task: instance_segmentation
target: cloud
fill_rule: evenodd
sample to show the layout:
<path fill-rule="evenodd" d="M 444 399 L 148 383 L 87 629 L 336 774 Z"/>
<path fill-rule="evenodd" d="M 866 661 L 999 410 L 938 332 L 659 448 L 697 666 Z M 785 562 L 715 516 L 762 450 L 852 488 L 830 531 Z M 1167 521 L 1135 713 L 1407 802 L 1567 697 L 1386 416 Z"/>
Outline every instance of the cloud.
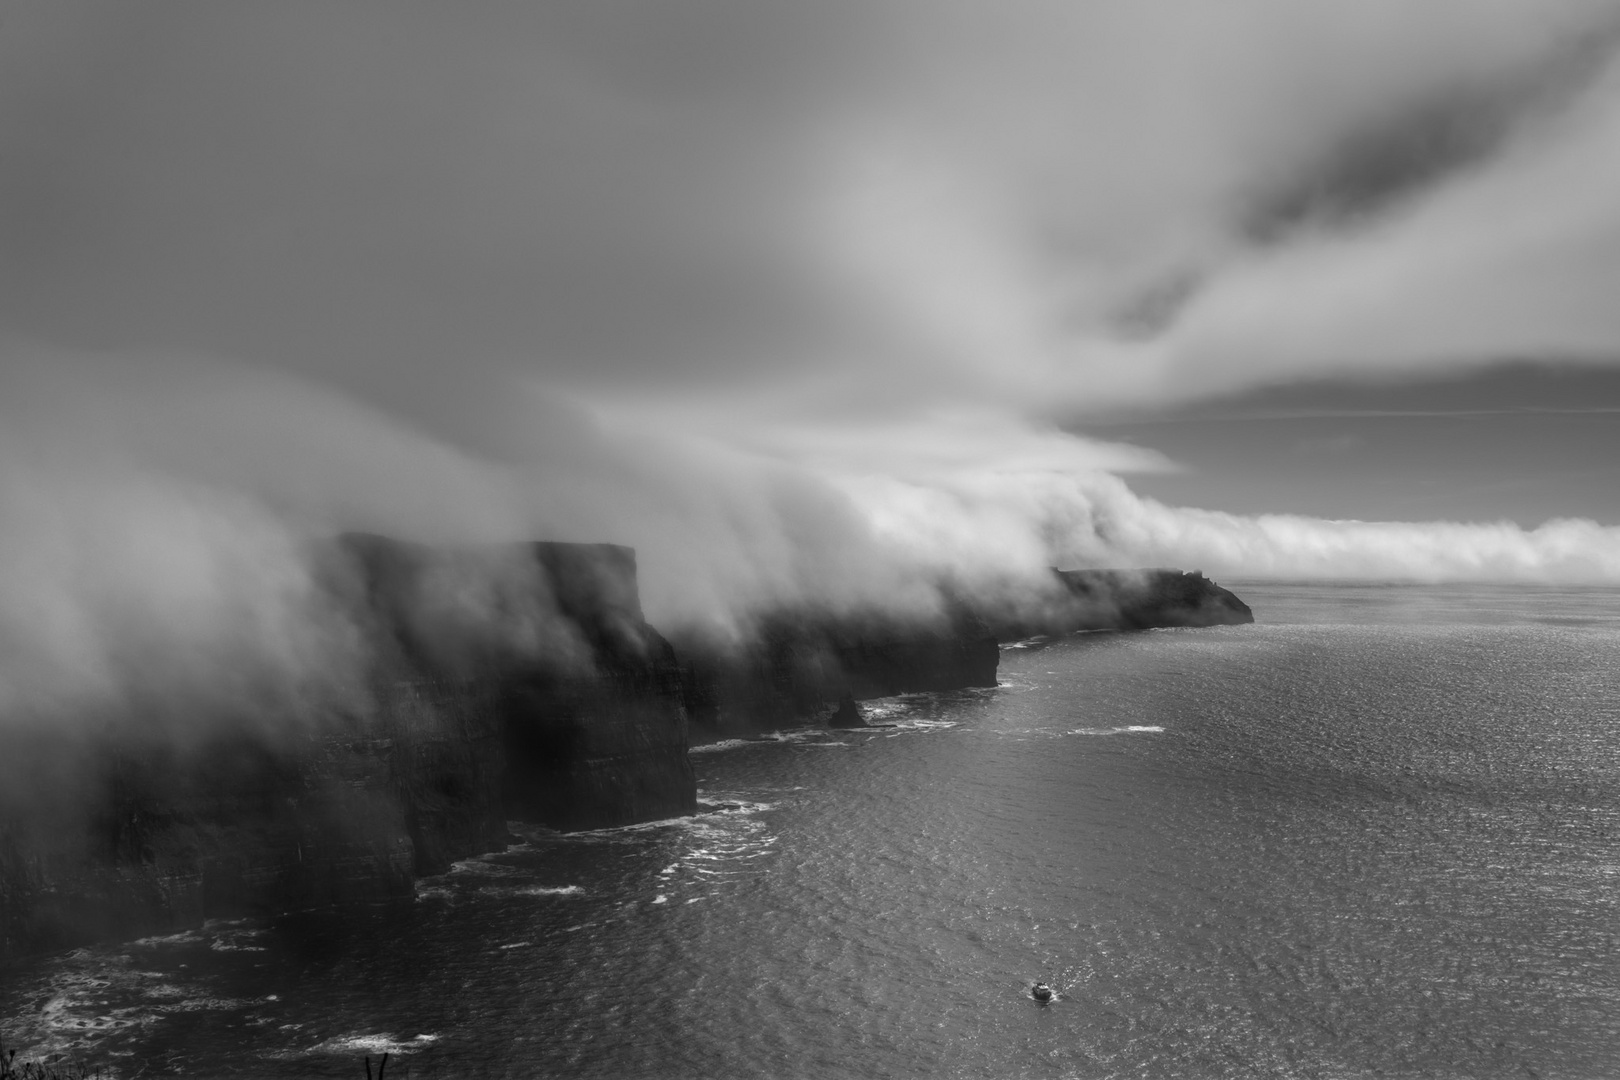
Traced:
<path fill-rule="evenodd" d="M 757 411 L 866 402 L 1072 407 L 1226 390 L 1363 363 L 1354 341 L 1427 357 L 1448 311 L 1491 283 L 1458 279 L 1485 247 L 1499 287 L 1515 270 L 1602 267 L 1605 151 L 1613 98 L 1594 77 L 1619 8 L 1606 0 L 1438 0 L 1427 5 L 1244 0 L 1215 8 L 1164 0 L 758 4 L 729 0 L 676 12 L 629 0 L 617 4 L 470 5 L 451 17 L 429 5 L 68 4 L 21 7 L 0 44 L 0 135 L 4 135 L 0 316 L 12 330 L 77 346 L 195 351 L 294 369 L 436 426 L 484 405 L 474 387 L 517 372 L 599 397 L 722 395 Z M 1551 335 L 1559 313 L 1528 301 L 1500 306 L 1490 329 L 1553 350 L 1608 342 L 1606 323 Z M 1333 296 L 1365 314 L 1330 366 L 1293 346 L 1335 329 Z M 1403 268 L 1409 304 L 1380 300 L 1375 264 Z M 1528 234 L 1483 241 L 1468 231 L 1489 221 Z M 1555 192 L 1555 221 L 1528 225 Z"/>
<path fill-rule="evenodd" d="M 1340 456 L 1349 454 L 1362 448 L 1365 444 L 1365 439 L 1359 435 L 1349 434 L 1315 437 L 1296 441 L 1291 449 L 1296 453 L 1319 456 L 1325 455 Z"/>
<path fill-rule="evenodd" d="M 1193 563 L 1226 574 L 1616 579 L 1615 532 L 1589 523 L 1381 525 L 1177 510 L 1135 496 L 1117 474 L 1176 467 L 1154 451 L 1056 432 L 1053 419 L 1324 376 L 1423 374 L 1519 355 L 1612 362 L 1620 336 L 1606 288 L 1619 268 L 1612 1 L 1530 0 L 1241 0 L 1216 6 L 1151 0 L 656 5 L 635 0 L 564 0 L 546 5 L 71 3 L 16 5 L 0 38 L 0 320 L 0 639 L 0 706 L 19 711 L 168 684 L 206 695 L 238 678 L 341 692 L 345 632 L 313 588 L 308 540 L 350 527 L 445 543 L 545 537 L 629 543 L 639 549 L 647 610 L 657 621 L 733 624 L 774 603 L 932 607 L 941 578 L 969 591 L 1025 588 L 1050 564 Z"/>
<path fill-rule="evenodd" d="M 1349 579 L 1363 580 L 1561 582 L 1620 581 L 1620 528 L 1577 519 L 1553 520 L 1529 530 L 1511 522 L 1490 523 L 1337 521 L 1271 514 L 1248 517 L 1214 511 L 1173 508 L 1117 490 L 1105 511 L 1111 551 L 1129 552 L 1151 563 L 1155 556 L 1178 563 L 1195 563 L 1207 571 L 1233 576 L 1320 580 Z"/>
<path fill-rule="evenodd" d="M 1606 184 L 1615 110 L 1608 84 L 1616 6 L 1608 4 L 1399 7 L 1253 4 L 1194 12 L 1178 5 L 1075 5 L 1066 19 L 1021 8 L 1009 19 L 1021 63 L 995 67 L 995 81 L 962 52 L 926 90 L 944 108 L 868 118 L 846 130 L 824 241 L 887 317 L 905 366 L 928 368 L 931 384 L 1035 408 L 1084 410 L 1185 400 L 1303 378 L 1448 369 L 1524 355 L 1591 358 L 1616 338 L 1596 300 L 1614 202 Z M 1545 288 L 1522 289 L 1528 275 L 1551 275 Z M 1490 319 L 1470 318 L 1469 305 L 1493 305 Z M 1585 317 L 1559 330 L 1573 309 Z"/>
<path fill-rule="evenodd" d="M 206 376 L 187 363 L 116 357 L 141 390 L 107 396 L 109 358 L 51 353 L 48 367 L 34 368 L 10 354 L 7 375 L 32 369 L 34 380 L 8 378 L 0 424 L 0 716 L 41 718 L 142 716 L 162 724 L 203 716 L 252 720 L 365 708 L 365 650 L 352 613 L 325 585 L 314 550 L 333 531 L 360 526 L 407 538 L 462 544 L 539 537 L 627 542 L 638 550 L 645 610 L 657 626 L 737 632 L 754 616 L 781 604 L 812 604 L 839 612 L 880 607 L 925 618 L 939 611 L 940 588 L 999 604 L 1039 595 L 1049 566 L 1177 565 L 1242 576 L 1620 581 L 1620 530 L 1569 520 L 1526 530 L 1510 524 L 1384 524 L 1182 510 L 1139 497 L 1104 467 L 1162 464 L 1150 455 L 1046 430 L 996 426 L 986 448 L 983 422 L 853 432 L 843 443 L 816 437 L 812 456 L 791 439 L 754 448 L 673 430 L 632 430 L 552 402 L 567 439 L 503 440 L 509 458 L 472 455 L 325 390 L 224 365 Z"/>
<path fill-rule="evenodd" d="M 1566 358 L 1606 364 L 1620 362 L 1620 322 L 1602 284 L 1620 274 L 1620 204 L 1598 179 L 1619 167 L 1620 111 L 1614 107 L 1620 67 L 1612 63 L 1573 108 L 1529 127 L 1487 164 L 1451 181 L 1386 219 L 1354 232 L 1305 238 L 1279 251 L 1259 253 L 1215 284 L 1192 305 L 1165 345 L 1170 366 L 1196 392 L 1218 381 L 1239 385 L 1319 375 L 1389 375 L 1454 370 L 1510 359 Z"/>
<path fill-rule="evenodd" d="M 263 722 L 307 715 L 313 703 L 357 702 L 360 647 L 350 628 L 316 590 L 300 539 L 249 499 L 132 472 L 61 474 L 8 464 L 0 474 L 0 561 L 0 717 L 51 721 L 65 715 L 102 719 L 135 717 L 160 727 L 190 728 L 196 715 Z"/>

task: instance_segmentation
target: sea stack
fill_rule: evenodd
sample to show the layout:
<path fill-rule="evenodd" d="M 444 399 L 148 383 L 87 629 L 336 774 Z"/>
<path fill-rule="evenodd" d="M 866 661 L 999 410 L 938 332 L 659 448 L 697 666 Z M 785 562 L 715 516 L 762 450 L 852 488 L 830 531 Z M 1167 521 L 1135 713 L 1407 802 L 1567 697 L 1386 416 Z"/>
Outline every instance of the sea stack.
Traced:
<path fill-rule="evenodd" d="M 837 707 L 828 719 L 828 727 L 842 729 L 864 728 L 868 725 L 858 705 L 851 694 L 845 694 L 839 701 Z"/>

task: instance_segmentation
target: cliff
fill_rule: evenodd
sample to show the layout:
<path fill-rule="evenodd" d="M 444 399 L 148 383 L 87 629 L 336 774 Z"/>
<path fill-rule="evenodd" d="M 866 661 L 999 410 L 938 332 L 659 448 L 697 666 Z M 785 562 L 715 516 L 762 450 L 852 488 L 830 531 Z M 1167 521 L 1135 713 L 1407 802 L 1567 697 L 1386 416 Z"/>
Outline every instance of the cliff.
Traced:
<path fill-rule="evenodd" d="M 0 956 L 111 936 L 131 936 L 187 925 L 223 913 L 292 909 L 409 894 L 414 870 L 409 823 L 390 768 L 399 748 L 375 732 L 352 731 L 318 738 L 269 739 L 256 732 L 217 733 L 185 745 L 166 740 L 112 737 L 92 748 L 53 746 L 49 751 L 72 760 L 81 774 L 68 792 L 31 793 L 26 806 L 8 805 L 0 829 Z"/>
<path fill-rule="evenodd" d="M 1126 630 L 1247 624 L 1254 621 L 1252 610 L 1241 599 L 1196 570 L 1188 572 L 1175 569 L 1091 570 L 1054 571 L 1077 602 L 1082 629 L 1114 628 L 1116 618 L 1118 628 Z M 1087 621 L 1098 611 L 1105 613 L 1103 627 L 1092 625 Z"/>
<path fill-rule="evenodd" d="M 615 826 L 693 813 L 697 786 L 688 754 L 689 719 L 702 739 L 816 722 L 859 725 L 858 700 L 901 693 L 995 686 L 1000 640 L 1041 633 L 1251 622 L 1244 602 L 1200 574 L 1177 571 L 1056 571 L 1043 596 L 1011 613 L 977 611 L 955 600 L 934 621 L 796 610 L 771 613 L 740 644 L 684 639 L 679 650 L 644 621 L 633 550 L 612 545 L 539 543 L 448 550 L 355 533 L 323 545 L 311 556 L 317 581 L 366 645 L 361 699 L 325 703 L 274 722 L 208 716 L 59 728 L 0 725 L 0 957 L 100 938 L 161 932 L 224 914 L 277 911 L 411 895 L 416 876 L 444 871 L 456 860 L 504 846 L 509 817 L 571 830 Z"/>
<path fill-rule="evenodd" d="M 1253 622 L 1252 611 L 1236 596 L 1199 573 L 1171 569 L 1054 571 L 1045 588 L 1000 608 L 949 598 L 946 612 L 932 622 L 899 619 L 877 612 L 837 615 L 800 610 L 776 612 L 760 619 L 746 642 L 721 646 L 700 640 L 679 640 L 678 649 L 686 664 L 685 701 L 696 740 L 715 739 L 816 722 L 851 724 L 855 701 L 910 692 L 996 686 L 998 643 L 1040 634 L 1057 635 L 1080 631 L 1212 626 Z"/>
<path fill-rule="evenodd" d="M 698 737 L 716 738 L 824 720 L 842 699 L 860 700 L 911 692 L 995 686 L 999 656 L 997 641 L 983 620 L 959 605 L 935 622 L 902 621 L 877 613 L 838 616 L 809 612 L 777 612 L 761 620 L 748 641 L 723 647 L 698 640 L 681 641 L 680 652 L 686 659 L 686 705 Z"/>
<path fill-rule="evenodd" d="M 449 760 L 435 791 L 450 790 L 433 822 L 483 817 L 487 830 L 429 828 L 422 843 L 444 845 L 454 859 L 491 848 L 487 831 L 503 834 L 506 816 L 566 829 L 604 828 L 690 813 L 696 810 L 696 781 L 688 757 L 681 671 L 670 644 L 642 618 L 633 550 L 615 545 L 539 542 L 478 551 L 447 551 L 370 536 L 349 536 L 342 543 L 357 556 L 366 609 L 379 615 L 372 635 L 392 646 L 383 667 L 430 676 L 443 699 L 473 709 L 498 736 L 499 778 L 491 788 L 489 769 L 468 780 L 464 761 Z"/>
<path fill-rule="evenodd" d="M 695 780 L 688 757 L 681 674 L 670 646 L 640 615 L 633 551 L 609 545 L 533 544 L 449 551 L 356 534 L 323 546 L 314 555 L 317 577 L 368 644 L 365 702 L 327 703 L 272 723 L 213 716 L 132 720 L 74 730 L 0 728 L 0 755 L 13 782 L 0 786 L 0 957 L 100 938 L 160 932 L 223 914 L 276 911 L 410 895 L 417 875 L 442 872 L 455 860 L 503 846 L 508 816 L 563 828 L 593 828 L 690 813 L 696 809 Z"/>
<path fill-rule="evenodd" d="M 1018 610 L 991 614 L 985 618 L 1002 642 L 1040 634 L 1062 634 L 1080 631 L 1117 630 L 1234 625 L 1254 622 L 1252 610 L 1237 596 L 1195 570 L 1190 572 L 1173 569 L 1094 570 L 1054 570 L 1051 585 L 1037 600 L 1023 604 Z"/>

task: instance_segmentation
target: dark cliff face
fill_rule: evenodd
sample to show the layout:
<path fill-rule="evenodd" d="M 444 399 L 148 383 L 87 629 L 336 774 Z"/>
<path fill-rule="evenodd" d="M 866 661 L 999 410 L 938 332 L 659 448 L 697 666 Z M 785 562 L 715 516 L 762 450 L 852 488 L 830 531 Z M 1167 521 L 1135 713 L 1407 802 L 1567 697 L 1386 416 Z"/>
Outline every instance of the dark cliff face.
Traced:
<path fill-rule="evenodd" d="M 591 671 L 550 677 L 530 671 L 508 681 L 504 695 L 504 726 L 508 759 L 506 801 L 512 814 L 563 829 L 603 828 L 678 816 L 696 811 L 696 780 L 688 755 L 688 731 L 682 699 L 682 673 L 672 647 L 641 615 L 634 550 L 621 546 L 539 543 L 531 548 L 544 568 L 560 611 L 575 624 L 591 649 Z"/>
<path fill-rule="evenodd" d="M 468 759 L 452 755 L 436 782 L 435 813 L 416 817 L 425 823 L 419 846 L 446 850 L 454 859 L 491 848 L 480 837 L 503 833 L 507 815 L 565 829 L 601 828 L 691 813 L 696 809 L 696 783 L 689 759 L 679 671 L 670 645 L 641 617 L 634 551 L 616 545 L 540 543 L 451 551 L 368 536 L 350 536 L 342 541 L 355 556 L 368 611 L 378 613 L 374 636 L 392 649 L 380 666 L 431 679 L 441 698 L 478 717 L 475 727 L 495 732 L 500 768 L 467 773 Z M 449 834 L 436 834 L 437 822 L 455 822 Z M 414 808 L 422 799 L 412 790 L 406 797 Z M 481 814 L 486 818 L 483 832 L 472 823 Z M 452 735 L 444 751 L 462 741 Z"/>
<path fill-rule="evenodd" d="M 670 645 L 641 618 L 633 551 L 616 546 L 542 543 L 450 551 L 357 534 L 340 538 L 315 552 L 318 578 L 369 644 L 366 705 L 319 706 L 282 724 L 240 723 L 221 717 L 178 717 L 166 736 L 119 726 L 23 739 L 15 727 L 0 729 L 0 756 L 15 773 L 58 771 L 57 782 L 0 798 L 0 956 L 100 938 L 158 932 L 222 914 L 274 911 L 411 894 L 415 876 L 445 871 L 453 861 L 503 846 L 508 816 L 564 828 L 593 828 L 674 816 L 697 808 L 678 668 Z"/>
<path fill-rule="evenodd" d="M 274 911 L 409 895 L 414 875 L 414 850 L 404 805 L 398 796 L 395 770 L 400 744 L 375 727 L 276 737 L 246 730 L 209 732 L 182 746 L 167 740 L 111 736 L 93 746 L 65 750 L 79 774 L 72 799 L 7 808 L 0 838 L 0 956 L 110 936 L 129 936 L 193 924 L 207 916 Z"/>
<path fill-rule="evenodd" d="M 497 688 L 486 684 L 422 678 L 413 680 L 392 679 L 377 691 L 393 737 L 388 763 L 390 791 L 400 807 L 411 843 L 413 872 L 419 876 L 445 872 L 454 861 L 504 847 L 508 838 L 503 791 L 506 761 Z"/>
<path fill-rule="evenodd" d="M 838 616 L 800 612 L 779 612 L 762 620 L 748 642 L 723 647 L 696 640 L 680 642 L 680 652 L 686 662 L 686 703 L 695 728 L 705 737 L 742 734 L 823 720 L 842 699 L 860 700 L 911 692 L 995 686 L 999 654 L 997 642 L 983 621 L 961 608 L 928 625 L 875 614 Z"/>
<path fill-rule="evenodd" d="M 1119 570 L 1054 570 L 1052 587 L 1042 598 L 1019 611 L 989 618 L 1000 640 L 1009 640 L 1039 634 L 1057 634 L 1094 630 L 1134 630 L 1177 627 L 1200 627 L 1253 623 L 1253 611 L 1240 599 L 1199 572 L 1171 569 Z"/>

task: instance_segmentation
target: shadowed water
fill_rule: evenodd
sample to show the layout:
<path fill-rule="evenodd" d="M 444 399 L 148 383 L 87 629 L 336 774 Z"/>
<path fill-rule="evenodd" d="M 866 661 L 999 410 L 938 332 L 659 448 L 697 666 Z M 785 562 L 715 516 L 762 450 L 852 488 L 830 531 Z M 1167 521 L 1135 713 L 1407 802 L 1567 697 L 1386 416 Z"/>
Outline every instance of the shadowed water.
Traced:
<path fill-rule="evenodd" d="M 802 734 L 706 749 L 695 756 L 704 798 L 725 808 L 688 820 L 571 837 L 533 831 L 525 845 L 426 882 L 415 904 L 209 927 L 194 933 L 49 958 L 8 974 L 0 1002 L 9 1041 L 116 1064 L 125 1075 L 359 1076 L 359 1057 L 389 1049 L 410 1076 L 1607 1077 L 1620 1072 L 1620 600 L 1616 591 L 1242 585 L 1258 626 L 1079 637 L 1006 648 L 999 689 L 888 700 L 868 711 L 894 728 Z M 1049 1006 L 1027 996 L 1037 978 L 1061 991 Z"/>

